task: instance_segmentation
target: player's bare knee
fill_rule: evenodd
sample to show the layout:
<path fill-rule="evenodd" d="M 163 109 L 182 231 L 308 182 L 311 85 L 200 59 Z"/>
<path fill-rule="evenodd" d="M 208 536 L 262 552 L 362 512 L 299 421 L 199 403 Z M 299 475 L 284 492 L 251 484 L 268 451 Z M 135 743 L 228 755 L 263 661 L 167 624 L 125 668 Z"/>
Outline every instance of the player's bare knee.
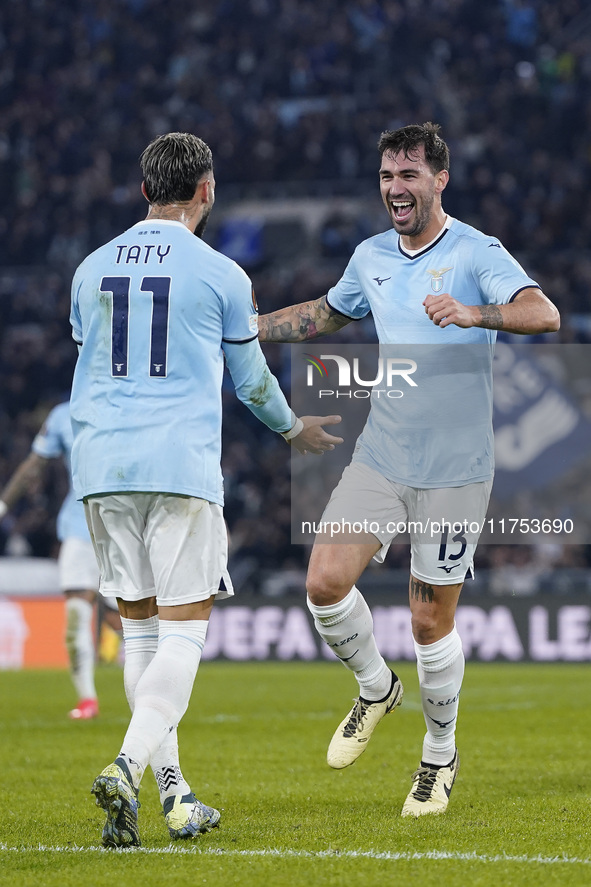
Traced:
<path fill-rule="evenodd" d="M 66 589 L 64 593 L 66 600 L 70 600 L 78 598 L 93 603 L 97 595 L 96 591 L 89 589 Z"/>
<path fill-rule="evenodd" d="M 412 632 L 414 640 L 419 644 L 426 645 L 434 643 L 446 636 L 453 630 L 454 624 L 453 615 L 438 613 L 436 609 L 429 608 L 412 613 L 411 620 Z"/>
<path fill-rule="evenodd" d="M 351 589 L 351 585 L 347 585 L 336 576 L 333 571 L 326 569 L 320 564 L 314 566 L 311 564 L 307 574 L 306 587 L 308 597 L 312 604 L 319 606 L 328 606 L 342 600 Z"/>
<path fill-rule="evenodd" d="M 412 614 L 411 620 L 412 632 L 414 640 L 419 644 L 426 645 L 433 643 L 446 633 L 441 634 L 441 625 L 435 614 L 428 611 L 420 611 Z"/>

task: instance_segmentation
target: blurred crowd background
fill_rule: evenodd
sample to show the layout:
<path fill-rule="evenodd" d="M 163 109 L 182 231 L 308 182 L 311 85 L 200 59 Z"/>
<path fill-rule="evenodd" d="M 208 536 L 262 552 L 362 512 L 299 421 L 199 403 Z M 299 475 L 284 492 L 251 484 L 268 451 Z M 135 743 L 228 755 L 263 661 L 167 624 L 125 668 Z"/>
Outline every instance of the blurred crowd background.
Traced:
<path fill-rule="evenodd" d="M 67 398 L 76 355 L 68 323 L 71 273 L 85 255 L 144 216 L 138 157 L 150 139 L 168 130 L 192 131 L 207 141 L 214 153 L 218 200 L 205 239 L 240 262 L 253 278 L 261 312 L 319 297 L 337 280 L 356 244 L 390 224 L 379 202 L 377 140 L 382 130 L 416 122 L 437 121 L 452 152 L 451 180 L 443 201 L 447 212 L 500 239 L 559 306 L 563 321 L 559 342 L 589 343 L 591 336 L 591 8 L 585 0 L 376 0 L 212 0 L 98 0 L 92 6 L 82 0 L 5 0 L 0 9 L 0 171 L 3 199 L 0 209 L 0 485 L 22 460 L 50 407 Z M 225 387 L 224 473 L 234 581 L 237 587 L 272 596 L 302 585 L 308 550 L 290 543 L 289 450 L 283 441 L 263 428 L 234 398 L 229 380 Z M 532 593 L 560 567 L 589 572 L 591 561 L 589 546 L 481 547 L 477 560 L 493 593 Z M 55 518 L 66 480 L 56 464 L 43 487 L 32 491 L 0 526 L 0 554 L 54 556 Z M 265 349 L 272 368 L 289 390 L 289 348 L 271 345 Z M 373 341 L 373 326 L 370 321 L 349 325 L 337 341 Z M 407 546 L 393 546 L 387 564 L 407 575 Z M 546 586 L 568 592 L 552 579 Z"/>

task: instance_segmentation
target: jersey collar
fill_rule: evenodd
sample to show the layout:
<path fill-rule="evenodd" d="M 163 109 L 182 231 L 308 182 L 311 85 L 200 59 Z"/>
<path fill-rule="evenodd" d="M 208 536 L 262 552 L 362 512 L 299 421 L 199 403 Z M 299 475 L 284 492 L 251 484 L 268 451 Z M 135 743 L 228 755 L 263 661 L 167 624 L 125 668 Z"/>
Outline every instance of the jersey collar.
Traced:
<path fill-rule="evenodd" d="M 179 226 L 188 230 L 186 226 L 181 222 L 177 220 L 165 219 L 155 219 L 149 220 L 145 219 L 145 220 L 138 222 L 134 223 L 132 227 L 161 225 L 168 226 Z"/>
<path fill-rule="evenodd" d="M 433 240 L 423 247 L 417 250 L 410 250 L 403 248 L 400 234 L 398 237 L 398 243 L 399 251 L 406 257 L 411 259 L 411 260 L 421 256 L 437 245 L 446 234 L 454 220 L 451 216 L 447 215 L 443 227 Z"/>

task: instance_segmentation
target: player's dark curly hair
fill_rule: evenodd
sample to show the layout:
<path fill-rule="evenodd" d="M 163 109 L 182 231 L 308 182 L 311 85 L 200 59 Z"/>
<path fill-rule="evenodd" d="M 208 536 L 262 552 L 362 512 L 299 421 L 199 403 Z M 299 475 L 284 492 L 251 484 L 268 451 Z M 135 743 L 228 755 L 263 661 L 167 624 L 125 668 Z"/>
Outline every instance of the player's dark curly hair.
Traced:
<path fill-rule="evenodd" d="M 411 158 L 420 146 L 424 144 L 425 157 L 432 172 L 436 173 L 442 170 L 449 171 L 449 150 L 447 144 L 439 135 L 440 125 L 429 122 L 420 125 L 416 124 L 410 125 L 394 130 L 389 130 L 382 133 L 378 142 L 378 150 L 381 156 L 386 152 L 393 155 L 402 152 L 405 157 Z"/>
<path fill-rule="evenodd" d="M 202 176 L 213 169 L 212 152 L 206 143 L 194 135 L 187 133 L 168 133 L 157 138 L 148 145 L 140 157 L 140 163 L 144 179 L 146 193 L 150 204 L 161 205 L 189 201 L 194 195 L 198 183 Z"/>

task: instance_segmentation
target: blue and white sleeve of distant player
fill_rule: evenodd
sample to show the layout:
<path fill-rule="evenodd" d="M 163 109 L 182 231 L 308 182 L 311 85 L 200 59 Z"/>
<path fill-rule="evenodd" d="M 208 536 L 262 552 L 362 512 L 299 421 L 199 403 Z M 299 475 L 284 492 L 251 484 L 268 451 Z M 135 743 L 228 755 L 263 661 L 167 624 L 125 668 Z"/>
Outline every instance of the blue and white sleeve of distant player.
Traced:
<path fill-rule="evenodd" d="M 59 427 L 59 416 L 54 408 L 49 414 L 44 423 L 41 429 L 34 439 L 32 445 L 32 451 L 43 458 L 48 459 L 52 459 L 60 457 L 64 455 L 63 437 Z"/>
<path fill-rule="evenodd" d="M 283 433 L 292 428 L 296 420 L 276 379 L 269 369 L 258 341 L 257 306 L 251 281 L 239 266 L 233 265 L 228 276 L 222 297 L 223 305 L 223 330 L 222 347 L 238 398 L 247 406 L 256 417 L 273 431 Z"/>
<path fill-rule="evenodd" d="M 486 304 L 505 304 L 511 301 L 522 290 L 530 287 L 539 288 L 539 284 L 527 275 L 521 266 L 496 238 L 487 238 L 478 244 L 472 253 L 472 272 Z"/>

